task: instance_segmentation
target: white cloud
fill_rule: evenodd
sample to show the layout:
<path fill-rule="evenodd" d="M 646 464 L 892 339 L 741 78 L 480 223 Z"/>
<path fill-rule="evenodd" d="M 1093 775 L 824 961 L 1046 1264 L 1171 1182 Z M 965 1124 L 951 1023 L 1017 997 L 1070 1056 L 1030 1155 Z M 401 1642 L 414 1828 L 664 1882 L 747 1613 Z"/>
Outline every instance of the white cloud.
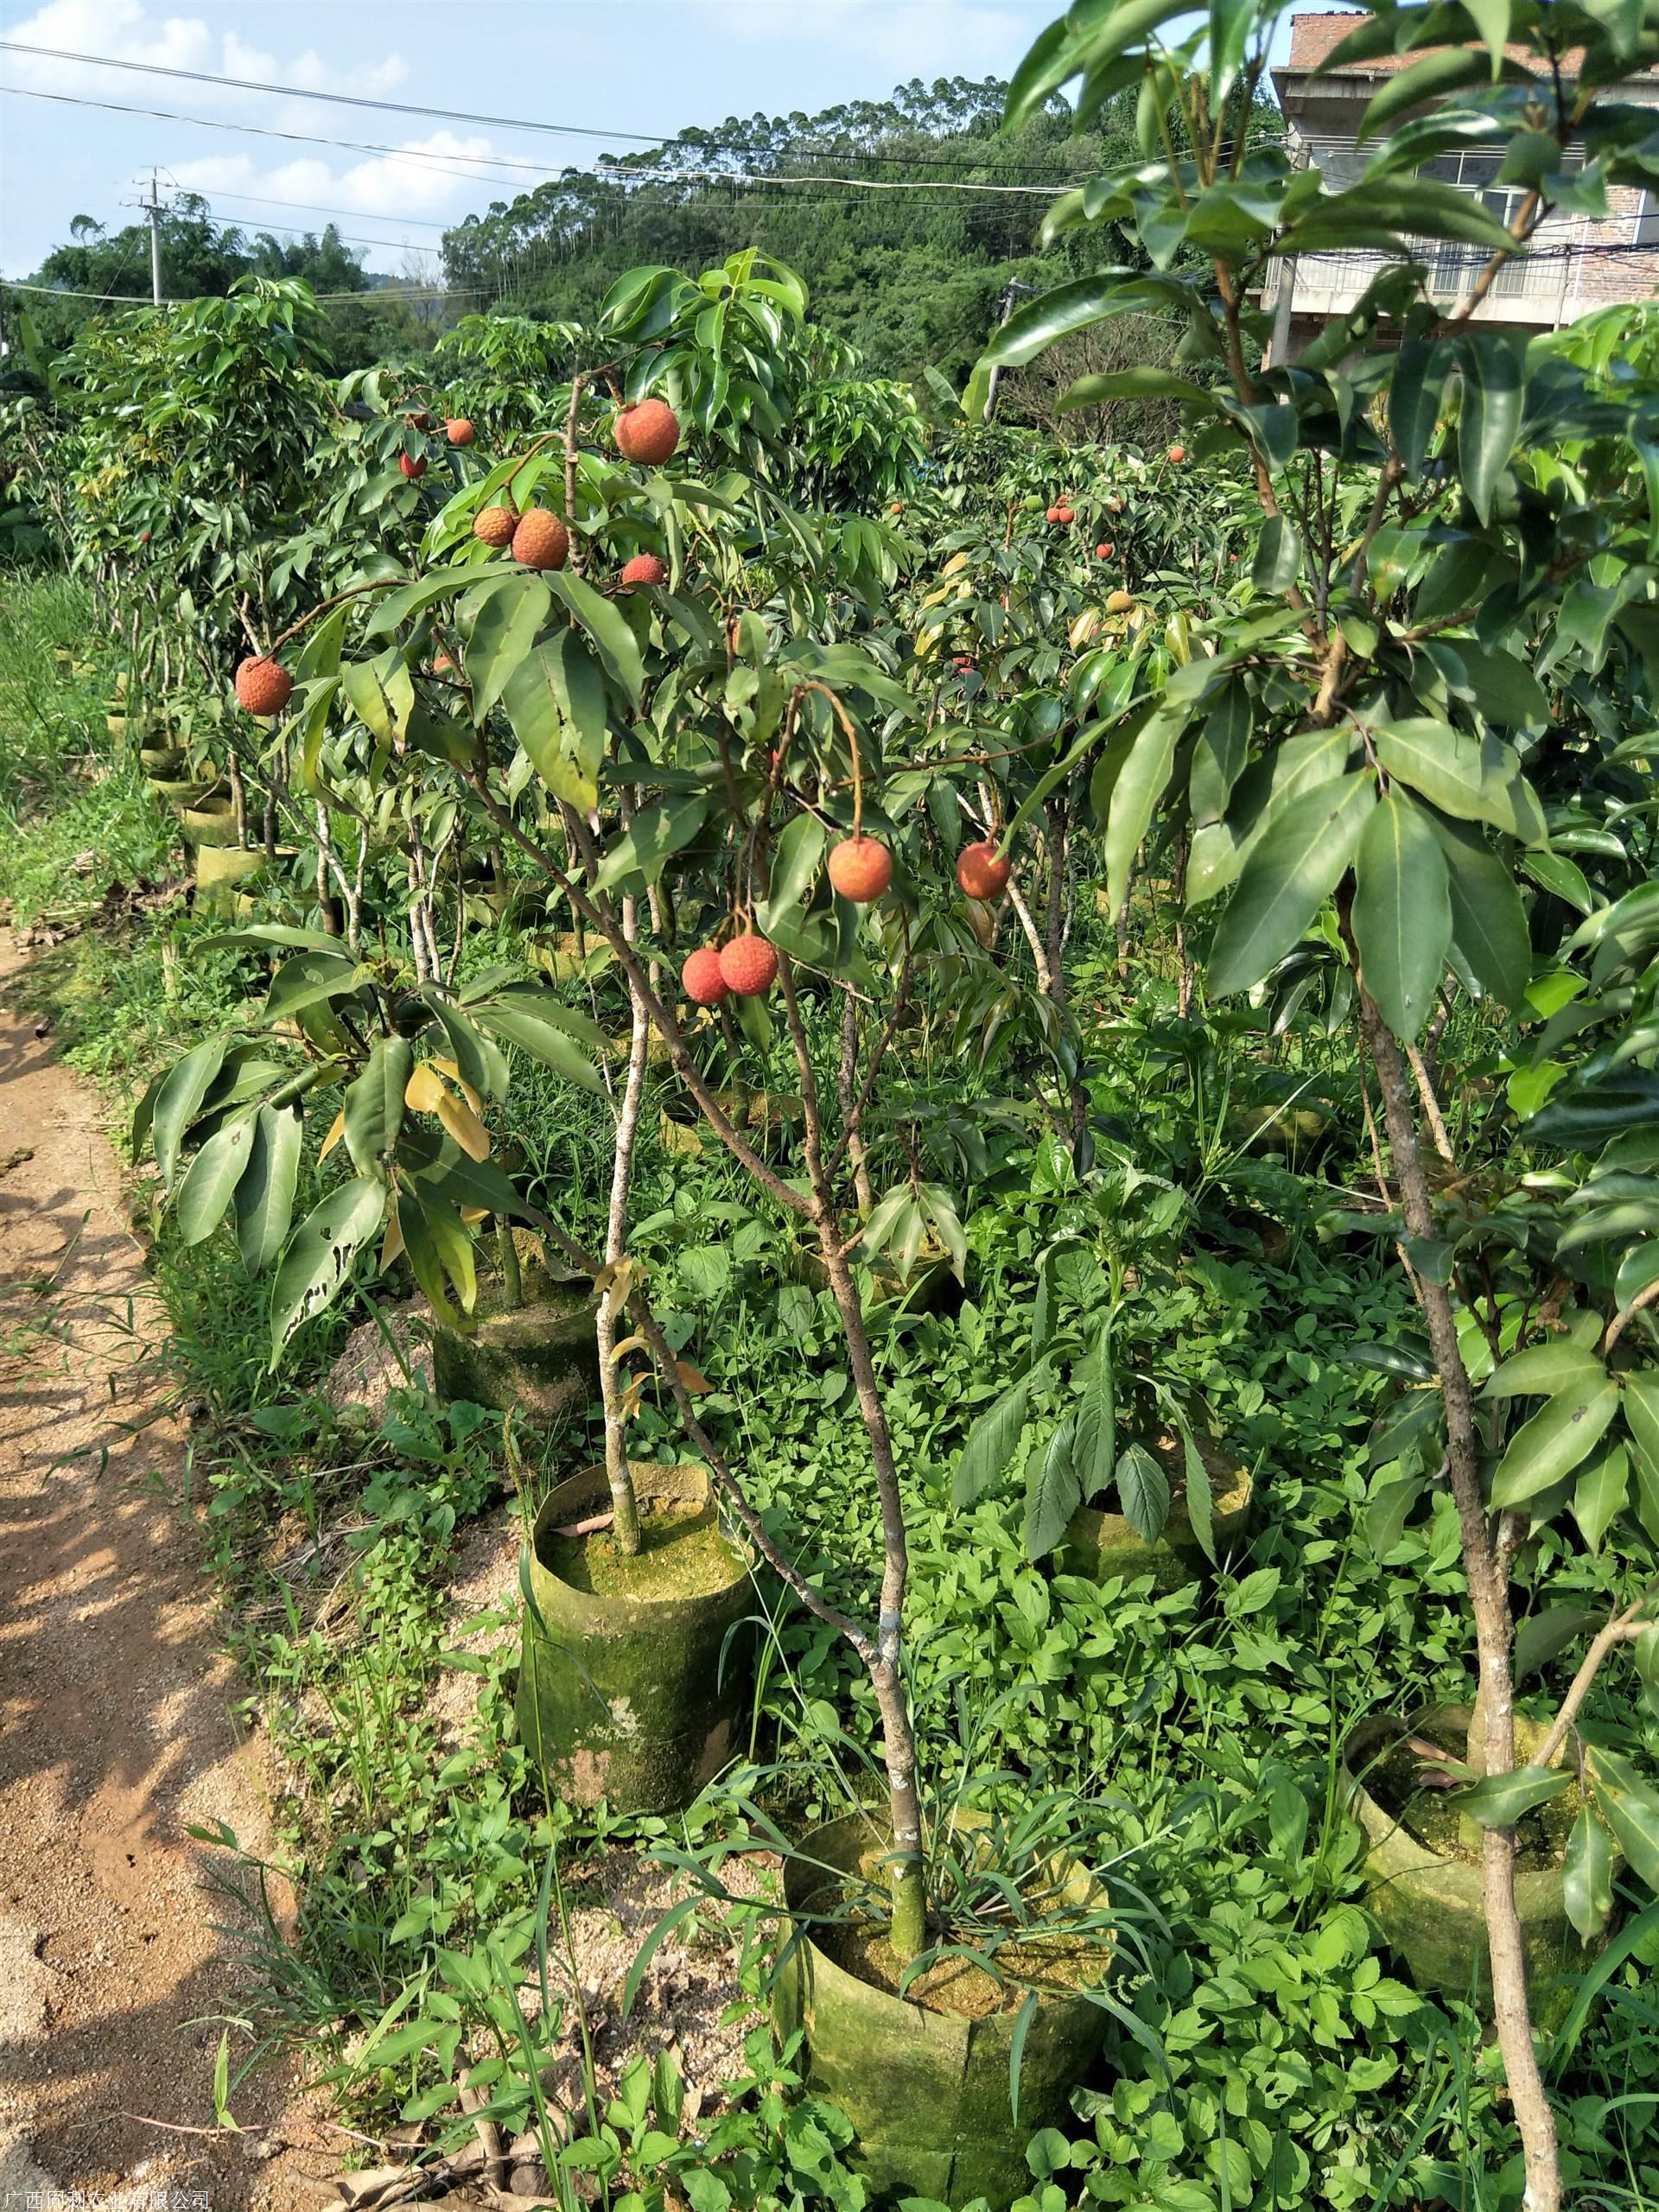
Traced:
<path fill-rule="evenodd" d="M 202 16 L 153 16 L 142 0 L 50 0 L 33 16 L 8 29 L 8 36 L 20 43 L 291 86 L 298 97 L 308 91 L 350 92 L 379 97 L 404 83 L 408 67 L 396 53 L 366 67 L 341 69 L 329 66 L 311 48 L 286 60 L 251 45 L 232 30 L 218 31 Z M 136 79 L 114 71 L 84 63 L 51 60 L 10 53 L 4 57 L 8 79 L 28 88 L 92 98 L 128 99 Z M 219 108 L 238 106 L 257 96 L 212 86 L 190 86 L 192 102 Z"/>
<path fill-rule="evenodd" d="M 486 158 L 494 151 L 490 138 L 440 130 L 423 138 L 400 141 L 398 151 L 339 168 L 321 156 L 302 156 L 264 168 L 247 155 L 213 156 L 170 164 L 169 174 L 179 187 L 212 198 L 214 192 L 332 208 L 396 226 L 398 217 L 447 217 L 517 191 L 486 175 L 474 180 L 457 172 L 468 161 Z M 258 224 L 257 210 L 244 217 L 238 213 L 229 219 Z M 271 208 L 273 222 L 283 211 Z"/>
<path fill-rule="evenodd" d="M 899 79 L 962 75 L 971 78 L 1008 71 L 1029 47 L 1033 32 L 1029 18 L 1002 9 L 964 3 L 964 0 L 703 0 L 702 10 L 713 28 L 731 36 L 834 44 L 842 54 L 854 50 Z"/>

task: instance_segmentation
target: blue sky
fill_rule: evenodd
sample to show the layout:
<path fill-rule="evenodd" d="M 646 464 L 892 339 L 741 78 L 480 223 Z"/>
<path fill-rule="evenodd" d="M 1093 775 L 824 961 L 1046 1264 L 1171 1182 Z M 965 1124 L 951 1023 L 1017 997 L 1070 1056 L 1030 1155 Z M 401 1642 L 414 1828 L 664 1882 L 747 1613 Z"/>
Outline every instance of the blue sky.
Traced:
<path fill-rule="evenodd" d="M 0 51 L 0 87 L 152 110 L 244 129 L 210 128 L 0 92 L 0 272 L 25 276 L 83 213 L 118 228 L 153 162 L 181 186 L 206 193 L 220 219 L 260 227 L 319 228 L 333 216 L 372 268 L 402 274 L 436 248 L 443 225 L 626 141 L 606 131 L 663 136 L 736 116 L 813 111 L 851 99 L 880 97 L 910 77 L 1007 75 L 1064 0 L 0 0 L 0 36 L 38 47 L 259 79 L 294 88 L 278 97 Z M 574 125 L 597 135 L 558 137 L 328 105 L 305 95 L 321 90 Z M 394 149 L 381 153 L 244 134 L 249 125 Z"/>

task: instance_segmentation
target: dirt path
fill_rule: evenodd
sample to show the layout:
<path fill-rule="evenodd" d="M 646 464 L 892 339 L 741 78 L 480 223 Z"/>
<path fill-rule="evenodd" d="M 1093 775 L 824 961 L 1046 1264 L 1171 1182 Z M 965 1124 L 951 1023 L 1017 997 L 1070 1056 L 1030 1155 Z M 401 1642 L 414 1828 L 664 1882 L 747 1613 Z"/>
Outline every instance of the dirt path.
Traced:
<path fill-rule="evenodd" d="M 243 2138 L 182 2132 L 213 2128 L 213 2070 L 223 2016 L 235 2012 L 234 1979 L 212 1923 L 225 1916 L 185 1828 L 223 1821 L 257 1848 L 266 1829 L 257 1747 L 238 1743 L 229 1709 L 238 1683 L 221 1652 L 194 1531 L 178 1510 L 186 1446 L 178 1423 L 156 1414 L 161 1387 L 147 1354 L 164 1325 L 119 1205 L 120 1175 L 92 1094 L 55 1063 L 29 1020 L 0 1006 L 0 2207 L 22 2212 L 24 2191 L 58 2186 L 101 2196 L 125 2183 L 172 2190 L 220 2212 L 293 2212 L 319 2202 L 330 2152 L 286 2139 L 304 2131 L 283 2107 L 280 2080 L 248 2084 L 234 2101 L 238 2119 L 261 2130 Z M 22 963 L 0 934 L 0 990 Z"/>

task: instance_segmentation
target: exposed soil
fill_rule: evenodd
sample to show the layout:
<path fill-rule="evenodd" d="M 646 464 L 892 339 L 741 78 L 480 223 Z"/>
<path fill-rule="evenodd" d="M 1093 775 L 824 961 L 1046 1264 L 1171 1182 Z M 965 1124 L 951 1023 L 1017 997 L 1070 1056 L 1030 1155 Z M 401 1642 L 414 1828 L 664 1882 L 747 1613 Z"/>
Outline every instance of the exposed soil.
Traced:
<path fill-rule="evenodd" d="M 289 2212 L 311 2203 L 338 2154 L 303 2138 L 310 2126 L 277 2075 L 245 2084 L 232 2101 L 244 2136 L 215 2131 L 212 2073 L 224 2021 L 237 2012 L 235 1967 L 213 1923 L 226 1916 L 187 1827 L 224 1823 L 256 1850 L 266 1835 L 262 1756 L 232 1725 L 236 1676 L 219 1645 L 211 1594 L 182 1506 L 186 1430 L 166 1409 L 153 1352 L 166 1326 L 121 1206 L 121 1177 L 92 1095 L 58 1065 L 29 1019 L 0 1009 L 0 2190 L 56 2186 L 101 2196 L 124 2184 L 198 2192 L 218 2212 Z M 0 988 L 22 965 L 8 937 L 0 937 Z M 232 2030 L 233 2065 L 247 2047 Z"/>
<path fill-rule="evenodd" d="M 1439 1746 L 1454 1764 L 1466 1758 L 1468 1739 L 1462 1730 L 1441 1721 L 1419 1721 L 1412 1736 L 1397 1738 L 1378 1758 L 1376 1745 L 1367 1754 L 1374 1762 L 1361 1776 L 1365 1786 L 1376 1802 L 1420 1845 L 1443 1858 L 1473 1866 L 1481 1864 L 1474 1828 L 1436 1777 L 1445 1773 L 1427 1755 L 1427 1746 Z M 1584 1805 L 1583 1793 L 1576 1783 L 1559 1796 L 1524 1814 L 1515 1824 L 1516 1866 L 1520 1872 L 1535 1872 L 1560 1865 L 1573 1823 Z"/>

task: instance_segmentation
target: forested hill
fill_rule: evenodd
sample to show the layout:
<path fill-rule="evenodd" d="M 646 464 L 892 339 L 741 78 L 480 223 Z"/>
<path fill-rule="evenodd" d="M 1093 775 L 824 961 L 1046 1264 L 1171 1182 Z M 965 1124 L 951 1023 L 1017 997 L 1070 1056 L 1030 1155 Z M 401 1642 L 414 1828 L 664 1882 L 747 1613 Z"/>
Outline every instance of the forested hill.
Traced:
<path fill-rule="evenodd" d="M 998 135 L 1006 85 L 955 79 L 904 85 L 887 101 L 855 103 L 814 115 L 732 119 L 713 130 L 687 130 L 664 145 L 563 175 L 445 233 L 446 268 L 461 309 L 500 307 L 563 319 L 586 319 L 620 273 L 646 262 L 702 269 L 750 245 L 790 265 L 810 286 L 814 319 L 860 347 L 872 372 L 912 376 L 929 362 L 960 377 L 980 352 L 1009 276 L 1036 285 L 1068 272 L 1066 250 L 1035 256 L 1038 232 L 1056 188 L 1096 174 L 1103 161 L 1127 150 L 1134 107 L 1107 110 L 1104 133 L 1072 138 L 1065 116 L 1044 116 L 1016 137 Z M 1100 253 L 1097 238 L 1084 249 L 1091 264 Z"/>

